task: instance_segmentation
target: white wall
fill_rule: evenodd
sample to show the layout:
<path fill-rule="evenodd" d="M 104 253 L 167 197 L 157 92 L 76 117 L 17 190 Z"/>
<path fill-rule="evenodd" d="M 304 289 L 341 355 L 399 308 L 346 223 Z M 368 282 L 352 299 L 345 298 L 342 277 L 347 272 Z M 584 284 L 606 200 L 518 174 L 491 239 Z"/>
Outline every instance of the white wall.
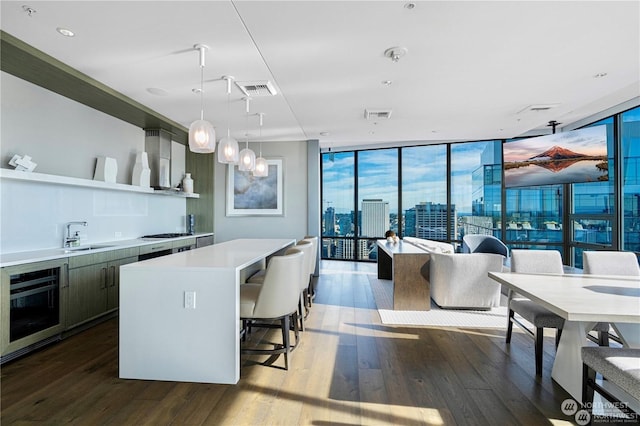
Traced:
<path fill-rule="evenodd" d="M 29 155 L 38 165 L 35 171 L 42 173 L 92 179 L 97 156 L 108 156 L 116 159 L 118 164 L 117 182 L 130 184 L 136 151 L 144 151 L 145 133 L 142 129 L 6 73 L 2 72 L 0 78 L 2 93 L 0 102 L 2 123 L 0 135 L 1 168 L 12 168 L 7 164 L 14 154 Z"/>
<path fill-rule="evenodd" d="M 245 217 L 231 216 L 226 216 L 226 198 L 227 166 L 215 163 L 215 201 L 214 206 L 215 218 L 214 229 L 216 242 L 221 242 L 239 238 L 292 238 L 299 239 L 308 234 L 307 225 L 308 206 L 307 199 L 307 142 L 269 142 L 263 143 L 262 148 L 263 158 L 283 158 L 284 216 L 249 216 Z M 249 146 L 255 151 L 260 150 L 257 143 Z"/>
<path fill-rule="evenodd" d="M 79 231 L 84 238 L 84 242 L 94 243 L 137 238 L 143 235 L 166 232 L 185 232 L 185 198 L 130 192 L 125 192 L 24 181 L 4 180 L 0 189 L 1 201 L 1 237 L 0 250 L 5 253 L 47 248 L 62 247 L 62 241 L 66 231 L 66 223 L 73 221 L 88 221 L 88 227 L 74 227 L 72 231 Z"/>
<path fill-rule="evenodd" d="M 97 155 L 103 155 L 116 158 L 118 165 L 117 183 L 130 184 L 136 152 L 144 149 L 144 130 L 8 74 L 1 72 L 0 77 L 1 95 L 0 167 L 13 169 L 7 163 L 14 154 L 29 154 L 38 165 L 35 171 L 41 173 L 92 179 Z M 89 227 L 79 230 L 87 236 L 90 243 L 135 238 L 145 234 L 165 232 L 185 232 L 186 202 L 185 198 L 28 182 L 3 179 L 0 183 L 0 250 L 5 253 L 61 246 L 65 224 L 70 221 L 88 221 Z"/>

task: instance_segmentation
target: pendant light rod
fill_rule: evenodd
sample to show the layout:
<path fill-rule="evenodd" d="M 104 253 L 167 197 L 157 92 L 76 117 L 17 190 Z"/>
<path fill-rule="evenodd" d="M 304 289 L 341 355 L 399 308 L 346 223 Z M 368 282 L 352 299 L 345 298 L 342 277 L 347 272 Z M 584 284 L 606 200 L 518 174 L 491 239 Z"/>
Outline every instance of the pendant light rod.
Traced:
<path fill-rule="evenodd" d="M 204 121 L 204 92 L 203 88 L 204 78 L 204 72 L 206 52 L 210 48 L 206 45 L 202 44 L 196 44 L 193 48 L 199 51 L 199 64 L 201 72 L 200 90 L 201 106 L 201 114 L 200 119 Z"/>
<path fill-rule="evenodd" d="M 250 101 L 253 99 L 252 98 L 248 96 L 244 98 L 246 103 L 246 126 L 245 124 L 246 129 L 245 133 L 246 141 L 246 148 L 248 149 L 249 125 L 249 123 Z"/>
<path fill-rule="evenodd" d="M 259 136 L 260 140 L 259 149 L 259 156 L 262 157 L 262 130 L 264 113 L 261 112 L 257 114 L 259 118 Z"/>
<path fill-rule="evenodd" d="M 226 80 L 227 84 L 227 136 L 229 139 L 230 135 L 230 99 L 232 83 L 235 79 L 233 76 L 225 76 L 227 75 L 220 77 L 225 80 Z"/>

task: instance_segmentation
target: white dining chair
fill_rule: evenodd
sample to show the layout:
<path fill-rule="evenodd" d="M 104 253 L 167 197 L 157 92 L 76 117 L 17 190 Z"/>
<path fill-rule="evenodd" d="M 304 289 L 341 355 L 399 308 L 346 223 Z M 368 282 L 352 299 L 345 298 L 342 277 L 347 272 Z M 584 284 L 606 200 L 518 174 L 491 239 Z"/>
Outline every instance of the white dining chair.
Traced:
<path fill-rule="evenodd" d="M 556 347 L 559 341 L 564 323 L 564 319 L 535 302 L 516 294 L 509 289 L 508 302 L 508 319 L 506 339 L 506 343 L 510 344 L 514 322 L 535 339 L 535 364 L 536 376 L 542 376 L 543 343 L 544 328 L 556 328 Z M 512 249 L 511 254 L 511 271 L 518 273 L 545 274 L 563 274 L 564 270 L 561 255 L 557 250 L 532 250 Z M 534 326 L 533 331 L 515 316 L 516 313 Z"/>
<path fill-rule="evenodd" d="M 583 251 L 583 274 L 602 275 L 640 276 L 640 268 L 637 257 L 634 252 L 620 251 Z M 609 325 L 605 323 L 599 323 L 596 327 L 598 330 L 598 336 L 597 343 L 601 346 L 609 346 Z"/>

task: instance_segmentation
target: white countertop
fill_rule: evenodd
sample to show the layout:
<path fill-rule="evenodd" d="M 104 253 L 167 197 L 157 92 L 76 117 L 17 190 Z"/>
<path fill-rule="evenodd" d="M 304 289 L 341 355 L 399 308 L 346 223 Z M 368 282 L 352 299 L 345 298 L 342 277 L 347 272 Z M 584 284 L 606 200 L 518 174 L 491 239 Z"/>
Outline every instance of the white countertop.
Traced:
<path fill-rule="evenodd" d="M 121 268 L 180 268 L 244 268 L 264 258 L 266 253 L 273 253 L 296 243 L 295 239 L 238 239 L 215 244 L 198 249 L 176 253 L 171 256 L 164 256 L 122 266 Z"/>
<path fill-rule="evenodd" d="M 144 239 L 140 238 L 127 240 L 120 240 L 104 242 L 94 242 L 87 245 L 96 245 L 104 247 L 87 250 L 72 250 L 61 248 L 55 248 L 0 254 L 0 267 L 4 267 L 42 261 L 52 260 L 103 252 L 141 246 L 156 244 L 169 241 L 177 241 L 197 237 L 213 235 L 213 233 L 197 233 L 199 234 L 163 239 Z"/>

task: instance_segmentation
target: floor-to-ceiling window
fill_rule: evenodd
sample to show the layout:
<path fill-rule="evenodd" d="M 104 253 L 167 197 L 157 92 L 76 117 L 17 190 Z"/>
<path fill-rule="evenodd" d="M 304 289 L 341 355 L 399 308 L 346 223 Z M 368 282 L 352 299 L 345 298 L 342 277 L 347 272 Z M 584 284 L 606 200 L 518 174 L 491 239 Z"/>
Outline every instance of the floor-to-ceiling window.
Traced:
<path fill-rule="evenodd" d="M 569 242 L 574 265 L 582 268 L 582 254 L 584 250 L 612 249 L 614 245 L 615 201 L 614 189 L 615 177 L 615 163 L 614 159 L 615 143 L 614 118 L 610 117 L 585 127 L 606 125 L 608 159 L 607 164 L 608 180 L 599 182 L 578 183 L 571 185 L 572 197 L 572 209 L 569 218 L 570 226 Z"/>
<path fill-rule="evenodd" d="M 354 260 L 353 248 L 355 232 L 354 223 L 355 169 L 355 152 L 339 152 L 323 154 L 322 159 L 322 245 L 322 258 Z"/>
<path fill-rule="evenodd" d="M 357 155 L 357 222 L 356 257 L 360 260 L 377 260 L 376 240 L 384 237 L 386 231 L 391 230 L 398 233 L 398 190 L 399 186 L 398 177 L 398 148 L 359 151 Z"/>
<path fill-rule="evenodd" d="M 455 213 L 455 221 L 450 230 L 450 239 L 459 242 L 468 234 L 478 234 L 500 236 L 499 227 L 502 212 L 501 191 L 502 172 L 501 167 L 502 160 L 501 141 L 483 141 L 451 144 L 451 208 Z"/>
<path fill-rule="evenodd" d="M 322 154 L 323 258 L 376 261 L 375 243 L 389 228 L 402 236 L 410 236 L 459 243 L 465 234 L 487 234 L 496 236 L 512 248 L 541 249 L 555 249 L 562 252 L 565 263 L 581 266 L 582 250 L 604 249 L 640 251 L 640 106 L 585 126 L 606 126 L 609 159 L 598 168 L 608 168 L 608 180 L 596 182 L 503 188 L 502 147 L 512 140 L 466 142 L 332 153 L 328 152 Z"/>
<path fill-rule="evenodd" d="M 447 184 L 447 145 L 431 145 L 402 148 L 401 190 L 402 202 L 401 235 L 421 238 L 446 240 Z"/>
<path fill-rule="evenodd" d="M 640 252 L 640 169 L 639 165 L 640 157 L 640 107 L 624 112 L 620 116 L 621 154 L 623 170 L 622 174 L 623 189 L 622 194 L 623 198 L 622 239 L 621 245 L 624 250 L 630 250 L 636 252 Z"/>

